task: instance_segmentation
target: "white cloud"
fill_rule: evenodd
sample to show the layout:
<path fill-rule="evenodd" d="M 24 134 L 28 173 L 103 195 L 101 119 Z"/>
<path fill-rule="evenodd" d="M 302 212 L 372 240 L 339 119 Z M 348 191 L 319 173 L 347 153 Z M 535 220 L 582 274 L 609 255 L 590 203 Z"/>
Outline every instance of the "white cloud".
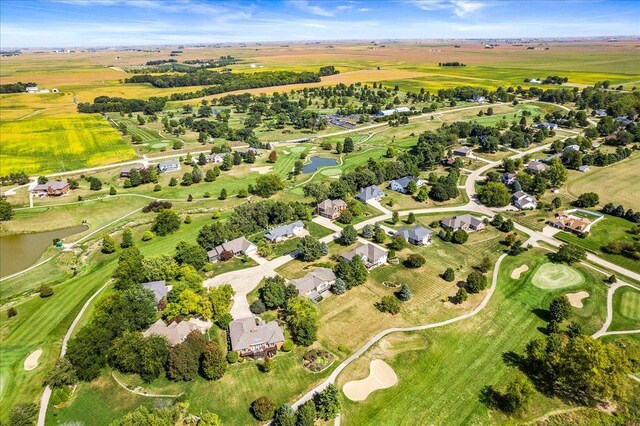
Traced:
<path fill-rule="evenodd" d="M 320 16 L 329 17 L 334 16 L 335 13 L 332 11 L 313 4 L 306 0 L 290 0 L 290 3 L 296 7 L 300 10 L 316 15 Z"/>
<path fill-rule="evenodd" d="M 487 6 L 487 4 L 479 1 L 471 0 L 409 0 L 409 3 L 422 10 L 426 11 L 449 10 L 459 17 L 463 17 L 469 14 L 479 10 Z"/>
<path fill-rule="evenodd" d="M 479 10 L 488 5 L 484 3 L 474 1 L 464 0 L 452 0 L 453 10 L 456 15 L 461 17 Z"/>

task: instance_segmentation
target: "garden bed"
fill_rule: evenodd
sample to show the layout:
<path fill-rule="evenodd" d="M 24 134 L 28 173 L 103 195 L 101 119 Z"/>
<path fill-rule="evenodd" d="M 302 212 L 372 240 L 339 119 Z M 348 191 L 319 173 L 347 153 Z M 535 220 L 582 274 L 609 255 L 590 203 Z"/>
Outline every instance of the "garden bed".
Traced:
<path fill-rule="evenodd" d="M 317 373 L 321 372 L 328 368 L 332 365 L 336 358 L 333 354 L 327 351 L 319 349 L 312 349 L 306 353 L 303 357 L 303 367 L 308 370 L 312 372 Z"/>

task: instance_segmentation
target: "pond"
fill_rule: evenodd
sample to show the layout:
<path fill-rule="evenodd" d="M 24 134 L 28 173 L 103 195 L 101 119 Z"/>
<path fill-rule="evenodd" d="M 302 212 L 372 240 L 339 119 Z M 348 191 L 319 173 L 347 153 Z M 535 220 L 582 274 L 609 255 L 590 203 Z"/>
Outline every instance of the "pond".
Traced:
<path fill-rule="evenodd" d="M 329 166 L 333 166 L 337 164 L 337 160 L 335 159 L 315 156 L 310 158 L 310 163 L 305 164 L 303 168 L 303 173 L 311 173 L 315 172 L 319 168 Z"/>
<path fill-rule="evenodd" d="M 0 237 L 0 276 L 10 275 L 32 266 L 40 257 L 52 243 L 54 238 L 62 239 L 71 235 L 79 233 L 88 229 L 87 225 L 81 225 L 52 231 L 24 234 L 17 234 Z"/>

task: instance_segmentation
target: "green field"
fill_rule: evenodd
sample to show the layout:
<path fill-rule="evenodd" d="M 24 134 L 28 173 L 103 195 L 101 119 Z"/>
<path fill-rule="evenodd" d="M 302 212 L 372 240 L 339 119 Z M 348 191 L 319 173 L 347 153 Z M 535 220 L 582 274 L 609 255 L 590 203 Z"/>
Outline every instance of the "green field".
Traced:
<path fill-rule="evenodd" d="M 106 121 L 98 115 L 75 115 L 55 117 L 36 117 L 21 121 L 0 121 L 0 131 L 3 136 L 3 145 L 0 157 L 3 167 L 3 174 L 24 171 L 29 174 L 43 174 L 103 165 L 135 158 L 135 152 Z"/>
<path fill-rule="evenodd" d="M 609 330 L 635 330 L 640 329 L 640 291 L 631 287 L 624 286 L 618 289 L 614 295 L 614 317 Z"/>

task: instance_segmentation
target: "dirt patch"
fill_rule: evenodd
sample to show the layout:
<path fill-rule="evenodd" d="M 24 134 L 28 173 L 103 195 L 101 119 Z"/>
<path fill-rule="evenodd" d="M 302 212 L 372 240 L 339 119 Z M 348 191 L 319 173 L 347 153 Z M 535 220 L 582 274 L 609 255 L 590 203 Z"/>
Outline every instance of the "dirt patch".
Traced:
<path fill-rule="evenodd" d="M 264 166 L 260 167 L 252 167 L 250 170 L 250 171 L 255 172 L 257 172 L 262 175 L 270 172 L 273 170 L 272 166 Z"/>
<path fill-rule="evenodd" d="M 40 357 L 41 356 L 43 351 L 40 349 L 33 351 L 25 360 L 24 363 L 24 369 L 25 371 L 29 371 L 34 369 L 38 366 L 38 362 Z"/>
<path fill-rule="evenodd" d="M 370 361 L 370 373 L 366 378 L 359 380 L 349 382 L 344 385 L 343 390 L 344 394 L 351 400 L 356 401 L 363 401 L 373 392 L 380 389 L 385 389 L 394 385 L 399 381 L 394 371 L 387 363 L 379 359 Z"/>
<path fill-rule="evenodd" d="M 511 278 L 514 279 L 520 279 L 522 273 L 523 273 L 529 270 L 529 269 L 528 265 L 522 265 L 514 270 L 511 274 Z"/>
<path fill-rule="evenodd" d="M 579 291 L 581 292 L 567 294 L 566 296 L 568 300 L 571 305 L 572 306 L 576 308 L 583 308 L 583 299 L 589 297 L 589 293 L 585 291 Z"/>

